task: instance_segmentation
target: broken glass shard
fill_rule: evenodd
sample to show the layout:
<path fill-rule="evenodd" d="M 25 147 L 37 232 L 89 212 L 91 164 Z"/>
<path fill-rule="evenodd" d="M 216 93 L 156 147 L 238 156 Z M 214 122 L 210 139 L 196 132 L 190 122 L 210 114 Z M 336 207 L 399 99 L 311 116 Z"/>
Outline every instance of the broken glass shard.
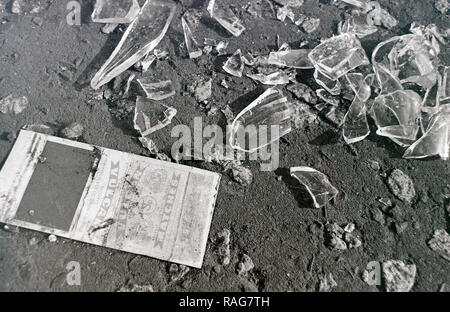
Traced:
<path fill-rule="evenodd" d="M 173 118 L 177 114 L 177 110 L 175 108 L 167 106 L 159 102 L 154 101 L 143 97 L 138 96 L 136 102 L 135 114 L 134 119 L 134 125 L 135 129 L 139 131 L 142 137 L 146 137 L 154 132 L 163 128 L 170 124 Z"/>
<path fill-rule="evenodd" d="M 324 174 L 312 168 L 308 167 L 292 167 L 290 171 L 291 176 L 299 181 L 303 185 L 304 185 L 309 194 L 311 195 L 315 208 L 320 208 L 326 206 L 328 202 L 336 197 L 339 193 L 337 189 L 333 186 L 331 184 L 327 176 Z"/>
<path fill-rule="evenodd" d="M 418 121 L 420 115 L 422 98 L 416 93 L 410 90 L 401 90 L 385 95 L 381 95 L 376 98 L 372 107 L 372 116 L 378 128 L 377 134 L 381 136 L 387 136 L 403 147 L 402 140 L 408 140 L 415 141 L 420 127 Z"/>
<path fill-rule="evenodd" d="M 131 23 L 135 19 L 141 9 L 137 0 L 96 0 L 96 1 L 92 15 L 92 21 L 98 23 L 113 23 L 117 24 L 124 23 Z"/>
<path fill-rule="evenodd" d="M 338 27 L 338 31 L 340 34 L 347 33 L 355 34 L 359 38 L 363 38 L 372 34 L 378 31 L 378 28 L 374 25 L 367 25 L 367 17 L 364 15 L 355 15 L 344 21 L 340 23 Z"/>
<path fill-rule="evenodd" d="M 188 11 L 181 17 L 186 47 L 187 50 L 190 58 L 197 58 L 201 56 L 202 54 L 202 49 L 201 49 L 193 35 L 192 30 L 196 28 L 195 23 L 197 20 L 194 15 L 193 11 Z"/>
<path fill-rule="evenodd" d="M 314 77 L 317 83 L 325 89 L 326 91 L 335 96 L 339 95 L 341 92 L 341 82 L 338 80 L 332 80 L 327 77 L 320 72 L 321 71 L 315 70 L 314 75 Z"/>
<path fill-rule="evenodd" d="M 303 5 L 304 1 L 305 0 L 275 0 L 273 1 L 283 6 L 295 7 L 299 7 Z"/>
<path fill-rule="evenodd" d="M 28 97 L 23 96 L 19 97 L 13 97 L 12 95 L 8 95 L 8 96 L 0 100 L 0 112 L 4 114 L 10 113 L 15 115 L 20 113 L 28 106 L 29 102 L 27 98 Z"/>
<path fill-rule="evenodd" d="M 326 40 L 311 51 L 309 57 L 315 68 L 330 79 L 333 80 L 337 80 L 348 72 L 362 65 L 367 65 L 370 63 L 363 48 L 362 49 L 361 44 L 357 37 L 353 34 L 341 34 L 343 35 L 335 36 Z"/>
<path fill-rule="evenodd" d="M 319 28 L 321 20 L 318 18 L 306 17 L 304 21 L 301 24 L 302 28 L 308 33 L 311 33 L 315 31 Z"/>
<path fill-rule="evenodd" d="M 206 10 L 210 13 L 211 17 L 215 18 L 219 23 L 221 25 L 233 35 L 237 37 L 241 35 L 245 28 L 240 20 L 236 16 L 228 5 L 227 5 L 225 0 L 210 0 L 210 1 Z"/>
<path fill-rule="evenodd" d="M 276 52 L 270 52 L 267 62 L 268 64 L 275 65 L 283 67 L 295 68 L 300 69 L 309 69 L 314 68 L 309 59 L 308 54 L 312 51 L 308 49 L 280 49 L 280 50 Z"/>
<path fill-rule="evenodd" d="M 365 9 L 370 0 L 342 0 L 342 1 L 351 5 L 357 6 L 358 7 L 362 9 Z"/>
<path fill-rule="evenodd" d="M 390 70 L 393 72 L 398 73 L 397 76 L 402 83 L 411 82 L 416 83 L 426 88 L 431 88 L 436 82 L 436 75 L 435 58 L 434 53 L 430 53 L 431 50 L 429 45 L 427 45 L 424 37 L 412 34 L 399 37 L 389 54 L 388 57 L 391 66 Z"/>
<path fill-rule="evenodd" d="M 164 36 L 174 15 L 176 6 L 170 2 L 154 0 L 147 0 L 136 18 L 128 27 L 119 43 L 107 61 L 96 74 L 91 82 L 91 88 L 97 89 L 110 81 L 115 77 L 119 75 L 133 65 L 150 52 L 157 46 Z"/>
<path fill-rule="evenodd" d="M 175 91 L 171 80 L 159 81 L 154 81 L 150 78 L 144 78 L 136 79 L 146 94 L 147 98 L 159 101 L 175 95 Z"/>
<path fill-rule="evenodd" d="M 449 138 L 450 130 L 450 105 L 441 106 L 441 111 L 433 116 L 427 130 L 422 137 L 408 148 L 403 156 L 405 158 L 414 158 L 418 159 L 438 155 L 446 161 L 449 157 L 449 146 L 450 142 Z"/>
<path fill-rule="evenodd" d="M 295 16 L 292 10 L 289 6 L 282 6 L 284 7 L 280 7 L 277 11 L 277 19 L 283 22 L 285 21 L 286 17 L 290 19 L 293 23 L 294 22 Z"/>
<path fill-rule="evenodd" d="M 440 101 L 439 93 L 442 88 L 442 79 L 441 75 L 437 72 L 437 83 L 431 88 L 427 89 L 423 99 L 422 106 L 422 112 L 429 114 L 433 114 L 437 113 L 439 109 Z"/>
<path fill-rule="evenodd" d="M 292 106 L 288 101 L 286 96 L 278 88 L 274 87 L 267 90 L 254 101 L 238 114 L 231 125 L 231 134 L 229 138 L 231 147 L 237 150 L 252 153 L 276 141 L 283 136 L 291 132 L 291 117 L 294 111 Z"/>
<path fill-rule="evenodd" d="M 355 97 L 344 118 L 343 129 L 343 135 L 344 139 L 347 144 L 352 144 L 362 140 L 367 137 L 370 133 L 367 117 L 366 101 L 370 98 L 371 92 L 370 85 L 367 85 L 362 74 L 356 74 L 352 76 L 347 75 L 346 78 L 351 86 L 355 91 Z M 353 78 L 360 78 L 356 79 Z"/>
<path fill-rule="evenodd" d="M 439 102 L 441 105 L 446 104 L 450 104 L 450 79 L 449 75 L 450 71 L 450 67 L 445 67 L 443 71 L 442 83 L 440 87 L 439 88 L 438 94 L 439 98 Z"/>
<path fill-rule="evenodd" d="M 240 49 L 238 49 L 232 56 L 228 58 L 228 59 L 223 66 L 224 71 L 225 71 L 230 74 L 237 77 L 242 77 L 242 75 L 244 68 L 244 63 L 242 58 L 242 54 Z"/>
<path fill-rule="evenodd" d="M 259 73 L 256 74 L 248 73 L 247 76 L 252 79 L 266 85 L 281 85 L 289 83 L 290 79 L 289 75 L 286 72 L 282 71 L 277 71 L 269 74 Z"/>

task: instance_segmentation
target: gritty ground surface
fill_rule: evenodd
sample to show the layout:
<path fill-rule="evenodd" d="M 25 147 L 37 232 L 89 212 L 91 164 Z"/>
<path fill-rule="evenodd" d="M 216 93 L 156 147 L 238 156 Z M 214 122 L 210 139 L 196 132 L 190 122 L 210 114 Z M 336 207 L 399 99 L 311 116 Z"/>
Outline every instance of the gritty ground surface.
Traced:
<path fill-rule="evenodd" d="M 291 132 L 280 142 L 280 169 L 274 172 L 260 172 L 256 162 L 248 163 L 254 175 L 254 183 L 244 188 L 224 175 L 220 187 L 203 268 L 190 270 L 181 280 L 171 281 L 168 263 L 149 258 L 59 238 L 57 242 L 48 242 L 48 235 L 23 229 L 0 230 L 0 291 L 114 291 L 128 285 L 151 285 L 155 291 L 232 291 L 249 290 L 272 291 L 314 291 L 318 288 L 320 274 L 332 273 L 337 284 L 334 291 L 381 291 L 384 287 L 368 286 L 360 276 L 369 261 L 400 260 L 417 265 L 417 275 L 413 291 L 438 291 L 444 283 L 450 284 L 449 264 L 426 245 L 435 230 L 449 227 L 442 196 L 449 193 L 449 163 L 438 159 L 419 161 L 401 159 L 403 150 L 388 140 L 373 134 L 352 149 L 342 143 L 338 130 L 324 121 Z M 99 31 L 103 25 L 90 22 L 91 1 L 82 1 L 83 15 L 81 26 L 69 26 L 66 21 L 66 1 L 47 0 L 48 8 L 37 14 L 11 14 L 6 0 L 0 0 L 0 98 L 9 95 L 29 97 L 30 105 L 24 112 L 16 116 L 0 114 L 0 166 L 4 163 L 14 142 L 14 135 L 26 124 L 45 123 L 63 126 L 75 121 L 85 126 L 82 140 L 88 143 L 143 155 L 150 155 L 140 144 L 129 120 L 111 113 L 115 104 L 98 98 L 87 82 L 110 54 L 122 33 L 124 26 L 108 36 Z M 258 85 L 248 78 L 234 78 L 219 70 L 226 57 L 206 56 L 191 61 L 180 44 L 184 41 L 180 17 L 185 8 L 194 7 L 206 11 L 206 2 L 202 0 L 181 0 L 170 29 L 158 48 L 169 50 L 170 61 L 161 61 L 147 73 L 156 77 L 165 75 L 175 82 L 178 94 L 167 102 L 178 109 L 177 122 L 192 125 L 193 116 L 203 116 L 205 123 L 224 123 L 224 115 L 207 116 L 207 111 L 185 90 L 198 77 L 214 75 L 212 103 L 220 107 L 226 105 L 245 105 Z M 196 36 L 229 40 L 228 54 L 237 50 L 265 53 L 276 49 L 276 36 L 295 47 L 307 39 L 310 47 L 316 46 L 320 40 L 336 34 L 337 24 L 350 10 L 340 9 L 329 1 L 306 0 L 299 11 L 322 20 L 320 28 L 310 35 L 303 33 L 295 24 L 274 19 L 253 17 L 242 10 L 241 17 L 247 29 L 239 38 L 231 37 L 216 24 L 207 19 L 207 26 Z M 381 0 L 380 4 L 399 20 L 399 26 L 390 31 L 383 30 L 361 41 L 369 54 L 378 42 L 394 35 L 406 33 L 411 22 L 423 24 L 435 23 L 444 30 L 449 27 L 450 18 L 434 10 L 433 1 Z M 323 171 L 340 191 L 339 199 L 325 210 L 306 208 L 288 178 L 288 167 L 310 166 Z M 343 225 L 353 222 L 362 241 L 362 247 L 341 252 L 328 250 L 324 243 L 324 224 L 328 221 Z M 418 195 L 410 205 L 397 200 L 388 189 L 383 174 L 397 168 L 412 178 Z M 224 227 L 231 230 L 231 260 L 228 266 L 218 266 L 212 240 Z M 69 286 L 66 282 L 66 264 L 77 260 L 81 265 L 81 286 Z M 243 253 L 249 255 L 255 264 L 251 278 L 237 276 L 236 266 Z M 384 207 L 376 198 L 389 198 L 397 207 L 384 215 L 385 225 L 374 220 L 372 211 Z M 156 133 L 155 140 L 165 152 L 170 152 L 171 140 L 166 138 L 168 130 Z M 299 71 L 298 80 L 314 87 L 310 71 Z M 371 161 L 378 161 L 382 168 L 377 173 L 367 164 Z M 408 223 L 404 231 L 398 235 L 394 224 Z M 448 50 L 442 49 L 443 61 L 449 64 Z M 247 1 L 229 0 L 238 8 Z M 230 88 L 224 89 L 219 83 L 226 78 Z M 199 167 L 216 170 L 213 166 L 195 163 Z M 122 75 L 125 79 L 130 71 Z"/>

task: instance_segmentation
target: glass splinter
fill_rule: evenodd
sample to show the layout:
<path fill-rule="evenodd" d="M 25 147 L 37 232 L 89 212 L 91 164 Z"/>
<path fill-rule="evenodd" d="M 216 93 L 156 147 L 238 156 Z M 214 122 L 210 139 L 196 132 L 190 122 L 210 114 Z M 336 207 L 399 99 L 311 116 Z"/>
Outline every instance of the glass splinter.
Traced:
<path fill-rule="evenodd" d="M 93 22 L 100 23 L 110 23 L 114 24 L 127 23 L 131 23 L 135 19 L 138 14 L 140 10 L 139 3 L 135 0 L 97 0 L 95 4 L 94 10 L 91 17 Z"/>
<path fill-rule="evenodd" d="M 245 29 L 241 22 L 235 15 L 231 9 L 226 5 L 227 0 L 210 0 L 207 9 L 211 16 L 216 19 L 219 23 L 221 25 L 233 35 L 237 37 L 241 35 L 241 34 Z"/>
<path fill-rule="evenodd" d="M 288 84 L 289 82 L 289 77 L 285 72 L 281 71 L 277 71 L 266 75 L 261 73 L 255 74 L 247 74 L 248 77 L 263 84 L 268 85 L 281 85 Z"/>
<path fill-rule="evenodd" d="M 355 91 L 355 97 L 349 109 L 344 118 L 343 129 L 343 135 L 344 139 L 347 144 L 352 144 L 362 140 L 370 134 L 370 129 L 368 123 L 366 109 L 366 103 L 371 94 L 371 89 L 364 79 L 362 74 L 359 76 L 354 75 L 353 77 L 359 77 L 361 80 L 356 83 L 351 79 L 349 75 L 346 75 L 346 78 Z"/>
<path fill-rule="evenodd" d="M 141 78 L 137 80 L 138 82 L 143 89 L 146 94 L 147 98 L 154 100 L 162 100 L 175 95 L 175 91 L 172 84 L 171 80 L 161 81 L 153 81 L 148 78 Z"/>
<path fill-rule="evenodd" d="M 202 50 L 199 46 L 192 33 L 191 27 L 189 26 L 187 21 L 184 16 L 181 18 L 182 22 L 182 26 L 183 28 L 186 47 L 190 58 L 197 58 L 201 56 L 202 54 Z"/>
<path fill-rule="evenodd" d="M 289 49 L 287 50 L 279 51 L 270 53 L 267 61 L 269 65 L 270 64 L 279 66 L 286 67 L 301 69 L 309 69 L 314 68 L 309 59 L 308 54 L 312 51 L 308 49 Z"/>
<path fill-rule="evenodd" d="M 155 48 L 163 38 L 167 30 L 175 12 L 175 6 L 172 2 L 153 0 L 147 0 L 136 18 L 128 27 L 119 43 L 107 61 L 96 74 L 91 82 L 91 88 L 97 89 L 110 81 L 132 66 Z"/>
<path fill-rule="evenodd" d="M 362 47 L 360 42 L 354 34 L 348 34 L 346 33 L 341 35 L 332 37 L 326 40 L 311 51 L 309 55 L 310 60 L 316 69 L 332 80 L 337 80 L 348 72 L 360 66 L 369 64 L 369 61 L 363 48 Z"/>
<path fill-rule="evenodd" d="M 324 207 L 327 203 L 338 195 L 338 191 L 329 181 L 328 177 L 324 174 L 312 168 L 308 167 L 294 167 L 290 169 L 290 173 L 293 178 L 297 179 L 300 183 L 304 185 L 311 196 L 314 203 L 314 208 L 319 208 Z"/>
<path fill-rule="evenodd" d="M 433 116 L 427 130 L 422 137 L 408 148 L 403 156 L 405 158 L 424 158 L 436 155 L 439 155 L 442 159 L 447 160 L 449 157 L 449 146 L 450 142 L 449 138 L 450 126 L 450 105 L 441 106 L 441 112 Z"/>
<path fill-rule="evenodd" d="M 158 102 L 138 96 L 136 102 L 135 114 L 134 119 L 134 125 L 135 129 L 139 131 L 142 137 L 146 137 L 154 132 L 163 128 L 170 124 L 173 117 L 177 114 L 177 110 L 173 107 L 169 107 Z"/>
<path fill-rule="evenodd" d="M 288 101 L 286 97 L 278 88 L 274 87 L 267 90 L 254 101 L 238 114 L 231 125 L 230 145 L 235 149 L 242 151 L 251 153 L 274 142 L 291 131 L 291 117 L 294 112 L 292 105 Z"/>
<path fill-rule="evenodd" d="M 355 34 L 359 38 L 363 38 L 374 33 L 378 31 L 378 27 L 371 25 L 367 25 L 366 15 L 357 15 L 359 16 L 354 16 L 344 21 L 339 24 L 338 29 L 339 33 L 351 33 Z"/>
<path fill-rule="evenodd" d="M 224 71 L 225 71 L 230 74 L 237 77 L 242 77 L 242 73 L 244 68 L 244 62 L 243 64 L 242 54 L 240 49 L 239 49 L 230 57 L 229 57 L 223 67 Z"/>

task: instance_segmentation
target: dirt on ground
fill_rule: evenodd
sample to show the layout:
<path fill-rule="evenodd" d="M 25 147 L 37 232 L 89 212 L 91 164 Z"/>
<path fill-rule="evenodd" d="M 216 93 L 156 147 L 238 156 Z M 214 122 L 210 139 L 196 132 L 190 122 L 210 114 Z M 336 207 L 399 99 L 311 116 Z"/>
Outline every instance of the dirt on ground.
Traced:
<path fill-rule="evenodd" d="M 450 287 L 449 263 L 426 245 L 437 229 L 448 229 L 449 219 L 445 200 L 450 194 L 449 163 L 438 158 L 408 160 L 401 158 L 405 150 L 388 139 L 376 135 L 372 124 L 372 134 L 365 140 L 350 147 L 344 143 L 340 129 L 322 119 L 294 130 L 280 141 L 280 168 L 270 172 L 260 171 L 258 162 L 246 161 L 254 176 L 252 185 L 244 186 L 223 174 L 202 269 L 188 269 L 155 259 L 59 238 L 55 243 L 48 240 L 49 235 L 24 229 L 0 227 L 0 291 L 116 291 L 140 286 L 157 291 L 318 291 L 323 277 L 331 273 L 336 284 L 332 291 L 384 291 L 383 285 L 368 285 L 361 275 L 371 261 L 400 260 L 417 266 L 417 273 L 412 291 L 436 291 Z M 111 83 L 95 92 L 89 85 L 90 79 L 109 56 L 121 37 L 127 25 L 120 25 L 110 35 L 100 31 L 104 25 L 92 22 L 90 17 L 94 1 L 81 0 L 81 25 L 69 25 L 66 18 L 68 1 L 46 0 L 35 1 L 43 10 L 37 13 L 23 12 L 17 15 L 11 12 L 11 1 L 0 0 L 0 98 L 8 96 L 27 96 L 29 106 L 19 115 L 0 114 L 0 167 L 4 163 L 20 129 L 26 124 L 48 124 L 60 129 L 76 121 L 85 127 L 81 141 L 103 147 L 153 157 L 141 144 L 132 123 L 133 99 L 118 101 L 113 97 L 105 96 L 105 89 L 114 94 L 124 90 Z M 246 8 L 247 2 L 265 2 L 228 0 L 247 28 L 240 37 L 233 37 L 208 16 L 206 0 L 178 0 L 176 13 L 167 33 L 157 48 L 169 52 L 168 60 L 157 61 L 145 75 L 171 78 L 176 88 L 176 95 L 165 102 L 179 110 L 174 124 L 193 125 L 194 116 L 202 116 L 204 124 L 227 124 L 221 111 L 211 113 L 213 107 L 243 107 L 260 94 L 261 86 L 248 77 L 236 78 L 221 70 L 224 61 L 238 48 L 263 55 L 277 49 L 277 39 L 297 48 L 307 40 L 305 47 L 314 48 L 321 40 L 337 34 L 337 24 L 351 14 L 351 6 L 338 6 L 329 0 L 307 0 L 294 11 L 320 19 L 320 28 L 308 34 L 288 19 L 282 22 L 273 17 L 253 16 Z M 400 22 L 391 31 L 380 27 L 378 32 L 361 40 L 369 56 L 378 43 L 393 36 L 408 33 L 412 22 L 424 25 L 433 23 L 445 31 L 450 25 L 450 17 L 437 11 L 433 1 L 379 0 L 380 4 Z M 338 198 L 324 209 L 310 209 L 289 178 L 289 167 L 308 166 L 322 171 L 340 192 Z M 196 37 L 229 41 L 226 56 L 204 55 L 197 59 L 188 59 L 180 16 L 189 8 L 202 10 L 204 19 Z M 361 247 L 338 251 L 327 248 L 326 223 L 355 224 L 354 234 L 362 241 Z M 386 177 L 395 169 L 399 169 L 412 179 L 417 194 L 411 203 L 400 200 L 389 190 Z M 201 77 L 213 79 L 212 94 L 207 106 L 198 102 L 187 88 Z M 224 229 L 231 231 L 229 264 L 220 263 L 217 236 Z M 170 129 L 164 129 L 154 134 L 154 140 L 163 152 L 170 154 L 171 145 L 177 138 L 170 138 Z M 67 283 L 67 264 L 72 261 L 80 263 L 82 285 L 72 286 Z M 297 70 L 297 80 L 317 89 L 311 70 Z M 245 256 L 249 256 L 255 266 L 249 273 L 237 274 L 238 264 Z M 198 161 L 185 164 L 220 172 L 217 166 Z M 448 46 L 443 46 L 440 57 L 444 64 L 450 65 Z M 124 82 L 130 74 L 143 75 L 132 68 L 121 75 Z M 379 199 L 391 200 L 392 204 L 388 209 Z M 136 96 L 134 83 L 130 92 Z"/>

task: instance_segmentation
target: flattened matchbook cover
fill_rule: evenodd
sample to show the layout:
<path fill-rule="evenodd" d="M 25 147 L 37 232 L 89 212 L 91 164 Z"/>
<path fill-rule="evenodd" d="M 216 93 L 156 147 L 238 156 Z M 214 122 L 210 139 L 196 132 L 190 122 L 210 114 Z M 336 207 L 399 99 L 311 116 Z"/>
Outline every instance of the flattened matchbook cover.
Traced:
<path fill-rule="evenodd" d="M 22 130 L 0 174 L 0 222 L 92 244 L 111 248 L 198 268 L 202 266 L 206 245 L 220 180 L 219 174 L 208 171 L 113 150 L 33 132 Z"/>

